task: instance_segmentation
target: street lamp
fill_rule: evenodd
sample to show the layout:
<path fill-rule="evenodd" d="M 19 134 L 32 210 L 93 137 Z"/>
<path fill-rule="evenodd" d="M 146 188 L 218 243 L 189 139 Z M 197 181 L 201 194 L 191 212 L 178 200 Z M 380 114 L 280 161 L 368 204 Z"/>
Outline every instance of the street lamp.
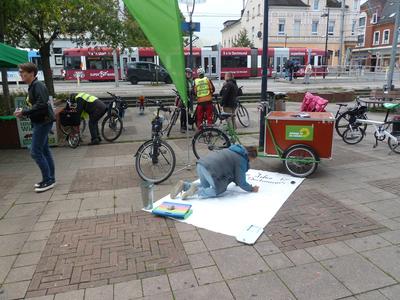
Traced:
<path fill-rule="evenodd" d="M 320 16 L 322 17 L 326 17 L 327 19 L 326 29 L 325 46 L 324 63 L 324 69 L 325 69 L 323 74 L 323 78 L 325 79 L 327 71 L 327 66 L 328 60 L 327 62 L 328 55 L 328 51 L 327 46 L 328 48 L 328 43 L 329 25 L 330 12 L 329 7 L 327 12 Z"/>
<path fill-rule="evenodd" d="M 193 31 L 194 31 L 192 19 L 196 3 L 199 4 L 199 3 L 203 3 L 207 0 L 179 0 L 180 3 L 185 4 L 186 4 L 189 17 L 189 67 L 193 69 Z"/>

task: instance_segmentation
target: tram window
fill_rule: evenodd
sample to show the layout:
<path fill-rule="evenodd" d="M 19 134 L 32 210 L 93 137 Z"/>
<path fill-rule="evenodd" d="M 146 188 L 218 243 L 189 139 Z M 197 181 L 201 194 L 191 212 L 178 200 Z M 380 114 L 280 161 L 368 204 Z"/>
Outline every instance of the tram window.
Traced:
<path fill-rule="evenodd" d="M 301 66 L 304 66 L 305 62 L 305 60 L 304 56 L 292 56 L 291 59 L 292 61 L 297 63 Z"/>
<path fill-rule="evenodd" d="M 75 56 L 69 57 L 71 56 L 66 56 L 65 59 L 65 69 L 70 70 L 77 70 L 81 69 L 80 64 L 81 64 L 81 60 L 80 56 Z"/>
<path fill-rule="evenodd" d="M 112 57 L 104 57 L 102 58 L 103 62 L 103 68 L 107 70 L 109 69 L 113 69 L 114 68 L 113 59 Z"/>
<path fill-rule="evenodd" d="M 315 66 L 322 66 L 322 62 L 323 56 L 311 56 L 311 64 L 313 64 Z"/>
<path fill-rule="evenodd" d="M 274 68 L 274 57 L 273 56 L 269 56 L 268 59 L 268 67 Z"/>
<path fill-rule="evenodd" d="M 224 68 L 243 68 L 247 67 L 247 56 L 222 56 L 221 66 Z"/>
<path fill-rule="evenodd" d="M 44 69 L 42 67 L 42 62 L 41 57 L 32 57 L 31 60 L 31 62 L 35 64 L 37 66 L 39 70 L 40 70 Z"/>
<path fill-rule="evenodd" d="M 102 64 L 101 57 L 86 57 L 87 67 L 87 69 L 96 70 L 102 70 L 103 68 Z"/>
<path fill-rule="evenodd" d="M 154 58 L 153 56 L 151 57 L 139 57 L 139 61 L 148 62 L 154 62 Z"/>

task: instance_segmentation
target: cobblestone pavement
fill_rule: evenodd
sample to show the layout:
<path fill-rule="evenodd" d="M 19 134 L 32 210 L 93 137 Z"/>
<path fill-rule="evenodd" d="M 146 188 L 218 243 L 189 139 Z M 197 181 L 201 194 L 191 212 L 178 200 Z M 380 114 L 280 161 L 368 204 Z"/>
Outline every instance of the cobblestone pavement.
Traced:
<path fill-rule="evenodd" d="M 234 238 L 181 223 L 154 217 L 141 211 L 142 204 L 132 155 L 141 143 L 129 142 L 77 148 L 58 147 L 53 149 L 57 168 L 57 185 L 54 190 L 41 194 L 33 193 L 33 184 L 39 180 L 39 173 L 26 150 L 0 150 L 0 282 L 3 290 L 0 299 L 19 299 L 30 298 L 47 300 L 74 299 L 254 299 L 400 299 L 400 217 L 399 180 L 400 156 L 389 153 L 389 148 L 383 143 L 374 149 L 370 131 L 365 140 L 356 146 L 346 145 L 335 136 L 333 160 L 323 161 L 315 174 L 306 180 L 284 205 L 266 228 L 265 232 L 253 247 L 240 244 Z M 154 190 L 157 199 L 167 194 L 172 184 L 179 179 L 195 179 L 194 171 L 185 169 L 174 173 L 172 177 Z M 178 160 L 177 171 L 186 165 L 186 143 L 177 132 L 175 138 L 168 141 L 176 152 Z M 258 159 L 252 168 L 280 172 L 284 172 L 282 163 L 273 159 Z M 258 136 L 251 133 L 258 125 L 254 125 L 242 139 L 245 144 L 258 144 Z M 130 120 L 139 136 L 148 126 L 134 117 Z M 250 107 L 254 117 L 257 109 Z"/>

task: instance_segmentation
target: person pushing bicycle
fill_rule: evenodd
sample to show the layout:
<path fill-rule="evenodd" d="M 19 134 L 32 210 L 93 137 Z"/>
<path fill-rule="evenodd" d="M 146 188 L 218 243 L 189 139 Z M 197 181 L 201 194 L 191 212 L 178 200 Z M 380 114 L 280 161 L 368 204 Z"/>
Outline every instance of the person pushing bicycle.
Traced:
<path fill-rule="evenodd" d="M 99 99 L 95 96 L 91 95 L 87 93 L 82 92 L 80 93 L 74 93 L 70 95 L 70 100 L 72 103 L 76 103 L 77 107 L 77 111 L 84 119 L 89 115 L 89 128 L 91 136 L 91 142 L 87 145 L 95 145 L 99 144 L 101 140 L 98 127 L 98 123 L 101 118 L 105 115 L 107 108 L 105 104 Z"/>
<path fill-rule="evenodd" d="M 197 71 L 199 77 L 194 80 L 194 86 L 193 90 L 197 100 L 197 109 L 196 122 L 198 129 L 202 128 L 203 119 L 207 121 L 207 125 L 212 125 L 213 121 L 213 105 L 212 101 L 214 92 L 215 92 L 215 88 L 211 80 L 205 76 L 205 72 L 203 68 L 199 68 Z"/>

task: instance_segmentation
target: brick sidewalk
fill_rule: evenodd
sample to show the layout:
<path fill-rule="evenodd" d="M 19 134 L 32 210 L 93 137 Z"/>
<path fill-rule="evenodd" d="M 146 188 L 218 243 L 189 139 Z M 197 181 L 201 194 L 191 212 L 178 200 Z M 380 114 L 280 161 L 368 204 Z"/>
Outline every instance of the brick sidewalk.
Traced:
<path fill-rule="evenodd" d="M 139 143 L 125 143 L 73 149 L 60 147 L 53 149 L 57 167 L 58 186 L 52 192 L 34 195 L 32 185 L 39 175 L 26 150 L 0 151 L 0 282 L 4 291 L 0 299 L 21 299 L 35 296 L 39 299 L 191 299 L 349 299 L 400 299 L 400 204 L 397 172 L 400 166 L 400 156 L 388 155 L 388 147 L 384 144 L 373 150 L 370 133 L 360 145 L 348 146 L 335 138 L 334 160 L 324 161 L 313 176 L 305 181 L 284 205 L 267 227 L 266 231 L 253 247 L 240 244 L 233 238 L 181 223 L 154 217 L 141 211 L 140 190 L 137 186 L 138 178 L 132 166 L 132 156 Z M 183 170 L 155 189 L 157 199 L 168 193 L 171 185 L 179 179 L 195 179 L 194 171 Z M 282 163 L 273 159 L 258 159 L 253 168 L 284 172 Z M 185 165 L 185 142 L 181 140 L 170 140 L 178 159 L 177 169 Z M 257 135 L 247 135 L 242 137 L 246 144 L 257 144 Z"/>

